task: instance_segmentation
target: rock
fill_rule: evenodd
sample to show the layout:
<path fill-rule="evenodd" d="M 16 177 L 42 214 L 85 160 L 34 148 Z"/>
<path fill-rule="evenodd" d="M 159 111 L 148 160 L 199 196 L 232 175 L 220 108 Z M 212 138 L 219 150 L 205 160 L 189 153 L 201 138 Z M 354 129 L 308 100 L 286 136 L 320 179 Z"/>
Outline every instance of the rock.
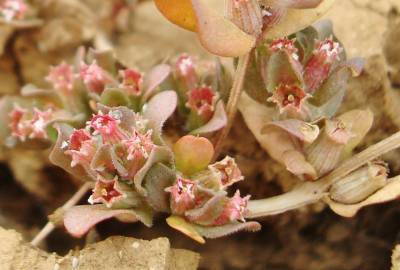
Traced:
<path fill-rule="evenodd" d="M 103 241 L 89 245 L 82 250 L 72 251 L 64 257 L 47 253 L 23 241 L 22 236 L 13 230 L 6 230 L 0 227 L 0 260 L 1 270 L 8 270 L 16 269 L 21 270 L 31 270 L 35 269 L 46 270 L 68 270 L 72 269 L 81 270 L 99 270 L 103 269 L 136 270 L 178 270 L 182 269 L 187 270 L 193 270 L 197 269 L 199 261 L 199 255 L 191 251 L 170 249 L 170 244 L 168 238 L 160 238 L 150 241 L 118 236 L 110 237 Z"/>

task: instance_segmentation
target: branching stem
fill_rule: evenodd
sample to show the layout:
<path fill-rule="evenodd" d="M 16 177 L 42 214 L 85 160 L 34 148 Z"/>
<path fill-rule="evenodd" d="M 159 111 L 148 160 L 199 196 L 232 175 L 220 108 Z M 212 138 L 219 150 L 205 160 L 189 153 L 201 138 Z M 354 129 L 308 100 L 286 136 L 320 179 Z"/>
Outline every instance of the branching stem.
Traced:
<path fill-rule="evenodd" d="M 66 211 L 78 203 L 80 200 L 92 186 L 92 183 L 88 182 L 87 182 L 83 185 L 82 185 L 78 191 L 61 207 L 61 210 Z M 31 242 L 32 246 L 36 246 L 46 238 L 55 228 L 55 224 L 53 224 L 50 220 L 35 237 Z"/>
<path fill-rule="evenodd" d="M 253 52 L 253 50 L 245 55 L 239 58 L 238 65 L 236 70 L 232 87 L 226 108 L 227 114 L 227 123 L 225 127 L 218 133 L 215 143 L 215 152 L 213 160 L 215 161 L 218 157 L 221 151 L 224 142 L 232 126 L 238 109 L 237 107 L 243 88 L 244 81 L 248 65 L 250 60 L 250 56 Z"/>
<path fill-rule="evenodd" d="M 348 174 L 369 162 L 390 151 L 400 147 L 400 132 L 398 132 L 383 140 L 346 160 L 331 173 L 315 182 L 307 182 L 300 185 L 291 191 L 281 195 L 259 200 L 250 201 L 248 207 L 249 211 L 246 217 L 249 218 L 254 218 L 279 214 L 319 201 L 328 191 L 332 184 Z"/>

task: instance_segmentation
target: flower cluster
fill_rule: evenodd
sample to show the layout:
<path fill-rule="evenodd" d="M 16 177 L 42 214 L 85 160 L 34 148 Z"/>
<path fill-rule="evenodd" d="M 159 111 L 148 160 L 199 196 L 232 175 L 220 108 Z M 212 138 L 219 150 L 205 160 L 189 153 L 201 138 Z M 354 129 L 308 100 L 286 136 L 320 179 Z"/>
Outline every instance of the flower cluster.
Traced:
<path fill-rule="evenodd" d="M 179 224 L 169 222 L 170 225 L 179 230 L 185 232 L 182 227 L 183 225 L 191 228 L 202 236 L 209 236 L 213 231 L 214 237 L 228 234 L 234 231 L 244 229 L 253 230 L 257 230 L 259 226 L 256 222 L 246 222 L 244 218 L 247 212 L 247 206 L 250 196 L 242 197 L 237 189 L 233 197 L 229 197 L 226 189 L 239 181 L 243 180 L 243 176 L 234 159 L 228 156 L 222 160 L 213 164 L 204 167 L 208 162 L 208 152 L 212 152 L 213 147 L 206 139 L 192 136 L 184 136 L 174 145 L 174 152 L 177 163 L 178 174 L 175 184 L 165 189 L 170 195 L 170 202 L 171 212 L 173 216 L 182 218 Z M 186 153 L 189 149 L 193 153 Z"/>
<path fill-rule="evenodd" d="M 149 158 L 155 146 L 152 140 L 152 130 L 146 128 L 145 120 L 139 114 L 132 114 L 134 124 L 125 129 L 121 126 L 121 121 L 124 121 L 122 112 L 117 109 L 104 113 L 101 111 L 91 119 L 83 129 L 77 129 L 72 132 L 64 145 L 66 155 L 70 156 L 71 160 L 71 167 L 82 166 L 86 171 L 96 182 L 95 188 L 92 195 L 89 200 L 90 203 L 103 203 L 110 207 L 115 207 L 114 204 L 130 206 L 130 198 L 135 196 L 133 187 L 130 187 L 133 183 L 135 175 L 141 170 Z"/>
<path fill-rule="evenodd" d="M 292 37 L 276 39 L 267 44 L 256 54 L 258 66 L 257 70 L 261 71 L 259 77 L 263 79 L 256 85 L 257 93 L 247 91 L 253 98 L 268 106 L 269 114 L 269 119 L 264 119 L 265 123 L 263 128 L 259 132 L 269 138 L 265 143 L 265 147 L 273 158 L 284 165 L 286 169 L 302 179 L 315 180 L 332 171 L 343 158 L 344 153 L 350 152 L 370 128 L 372 117 L 369 111 L 352 111 L 340 116 L 336 116 L 345 94 L 349 78 L 360 74 L 363 64 L 360 59 L 346 60 L 343 49 L 338 41 L 334 38 L 330 24 L 324 22 L 318 27 L 310 27 Z"/>
<path fill-rule="evenodd" d="M 221 121 L 216 125 L 208 125 L 206 124 L 215 122 L 215 119 L 224 119 L 225 115 L 224 106 L 219 93 L 224 91 L 220 86 L 217 90 L 215 85 L 222 85 L 218 83 L 224 79 L 210 72 L 223 68 L 219 63 L 216 64 L 208 62 L 198 62 L 191 56 L 184 54 L 177 58 L 173 66 L 173 82 L 180 98 L 181 108 L 180 112 L 187 118 L 186 125 L 188 130 L 195 134 L 212 132 L 221 128 L 225 125 L 225 121 Z M 208 128 L 203 129 L 204 125 Z"/>
<path fill-rule="evenodd" d="M 13 110 L 9 113 L 10 121 L 9 127 L 11 131 L 11 136 L 23 142 L 28 139 L 47 139 L 48 137 L 46 129 L 48 124 L 52 121 L 54 115 L 52 108 L 42 111 L 37 108 L 33 108 L 33 111 L 28 110 L 21 107 L 17 104 L 14 104 Z"/>

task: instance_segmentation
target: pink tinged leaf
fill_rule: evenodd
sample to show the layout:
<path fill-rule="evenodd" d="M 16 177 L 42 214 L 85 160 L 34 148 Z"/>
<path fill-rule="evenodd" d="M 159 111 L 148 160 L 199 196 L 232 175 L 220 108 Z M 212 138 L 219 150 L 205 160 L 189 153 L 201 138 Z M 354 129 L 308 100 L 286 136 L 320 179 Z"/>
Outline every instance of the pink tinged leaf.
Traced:
<path fill-rule="evenodd" d="M 221 100 L 219 101 L 218 101 L 215 107 L 215 111 L 213 114 L 212 118 L 204 125 L 190 132 L 190 134 L 193 134 L 198 135 L 210 133 L 218 130 L 224 127 L 227 123 L 227 117 L 223 101 Z"/>
<path fill-rule="evenodd" d="M 188 135 L 181 138 L 174 144 L 173 149 L 177 169 L 185 175 L 189 176 L 195 173 L 199 172 L 203 170 L 207 167 L 211 160 L 213 156 L 214 152 L 214 148 L 212 144 L 208 139 L 201 137 L 197 137 L 190 135 Z"/>
<path fill-rule="evenodd" d="M 177 104 L 177 94 L 173 91 L 163 91 L 153 97 L 147 104 L 144 109 L 143 113 L 143 117 L 148 120 L 147 127 L 153 130 L 153 134 L 154 138 L 153 139 L 155 143 L 162 143 L 161 134 L 163 125 L 166 121 L 174 112 L 176 108 Z"/>
<path fill-rule="evenodd" d="M 316 8 L 308 9 L 298 9 L 292 8 L 288 9 L 286 15 L 277 23 L 274 26 L 267 29 L 263 33 L 263 39 L 272 39 L 279 38 L 284 36 L 288 36 L 305 28 L 310 25 L 317 20 L 327 12 L 333 4 L 335 0 L 323 0 Z M 310 5 L 317 1 L 309 0 L 311 1 L 305 1 Z M 274 1 L 278 3 L 281 1 Z"/>
<path fill-rule="evenodd" d="M 171 72 L 171 67 L 166 64 L 162 64 L 155 67 L 145 74 L 143 80 L 143 87 L 144 95 L 142 100 L 147 101 L 154 93 L 157 87 L 163 82 L 164 82 Z"/>
<path fill-rule="evenodd" d="M 277 5 L 288 8 L 303 9 L 315 8 L 316 7 L 324 1 L 322 0 L 278 0 L 280 1 L 275 1 Z"/>
<path fill-rule="evenodd" d="M 303 121 L 295 119 L 291 119 L 287 120 L 270 122 L 261 130 L 261 133 L 268 132 L 268 128 L 270 125 L 275 126 L 281 128 L 302 141 L 306 143 L 312 143 L 318 137 L 319 133 L 319 128 L 317 125 L 313 125 Z"/>
<path fill-rule="evenodd" d="M 237 222 L 228 224 L 221 226 L 211 226 L 213 227 L 200 226 L 196 225 L 194 226 L 196 230 L 201 235 L 207 238 L 213 239 L 225 236 L 227 236 L 240 231 L 244 231 L 255 232 L 260 230 L 261 229 L 261 225 L 257 222 L 250 221 L 252 222 L 247 222 L 241 223 Z"/>
<path fill-rule="evenodd" d="M 285 164 L 287 170 L 295 175 L 296 175 L 306 180 L 316 180 L 318 176 L 318 174 L 315 168 L 306 160 L 305 156 L 302 152 L 294 150 L 291 150 L 287 151 L 282 154 L 282 158 L 283 164 Z"/>
<path fill-rule="evenodd" d="M 65 213 L 64 218 L 64 225 L 66 229 L 72 236 L 77 237 L 81 237 L 85 234 L 94 226 L 100 222 L 114 217 L 118 218 L 122 218 L 130 222 L 140 221 L 150 228 L 152 226 L 151 215 L 142 211 L 138 211 L 127 209 L 110 209 L 103 205 L 82 205 L 78 206 L 74 206 Z"/>
<path fill-rule="evenodd" d="M 197 30 L 201 44 L 210 52 L 220 56 L 231 57 L 235 57 L 243 55 L 247 53 L 255 46 L 256 38 L 244 32 L 232 22 L 215 11 L 202 0 L 192 0 L 193 9 L 195 13 L 197 22 Z"/>
<path fill-rule="evenodd" d="M 249 200 L 251 196 L 249 195 L 243 198 L 240 196 L 240 192 L 241 191 L 237 190 L 233 197 L 227 199 L 223 207 L 223 210 L 218 218 L 216 218 L 213 225 L 216 226 L 226 225 L 227 224 L 238 221 L 245 222 L 244 216 L 247 211 L 247 205 Z"/>
<path fill-rule="evenodd" d="M 398 199 L 400 196 L 400 177 L 398 176 L 388 180 L 388 183 L 384 187 L 377 191 L 362 202 L 354 204 L 343 204 L 332 200 L 327 196 L 325 197 L 325 201 L 330 207 L 333 211 L 339 215 L 346 217 L 352 217 L 356 215 L 359 210 L 366 206 L 371 205 L 382 203 Z"/>
<path fill-rule="evenodd" d="M 365 60 L 362 58 L 353 58 L 351 59 L 346 61 L 342 63 L 338 66 L 338 70 L 339 69 L 343 67 L 349 68 L 352 72 L 352 76 L 355 77 L 359 76 L 362 72 L 365 65 Z"/>
<path fill-rule="evenodd" d="M 202 237 L 196 229 L 196 227 L 185 220 L 181 217 L 177 216 L 171 216 L 166 219 L 167 224 L 171 227 L 179 231 L 199 243 L 204 244 L 205 242 L 204 238 Z"/>

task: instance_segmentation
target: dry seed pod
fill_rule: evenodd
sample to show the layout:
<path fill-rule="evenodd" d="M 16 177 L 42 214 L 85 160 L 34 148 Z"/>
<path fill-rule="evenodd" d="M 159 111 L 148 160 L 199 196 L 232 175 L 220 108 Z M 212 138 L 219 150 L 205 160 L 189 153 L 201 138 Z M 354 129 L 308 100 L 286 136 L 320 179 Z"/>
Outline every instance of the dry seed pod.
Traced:
<path fill-rule="evenodd" d="M 333 185 L 330 190 L 330 196 L 332 200 L 342 203 L 347 204 L 353 204 L 358 203 L 362 201 L 367 198 L 375 192 L 386 185 L 387 181 L 387 176 L 388 170 L 386 165 L 382 162 L 374 162 L 357 170 L 346 177 L 342 179 Z"/>

